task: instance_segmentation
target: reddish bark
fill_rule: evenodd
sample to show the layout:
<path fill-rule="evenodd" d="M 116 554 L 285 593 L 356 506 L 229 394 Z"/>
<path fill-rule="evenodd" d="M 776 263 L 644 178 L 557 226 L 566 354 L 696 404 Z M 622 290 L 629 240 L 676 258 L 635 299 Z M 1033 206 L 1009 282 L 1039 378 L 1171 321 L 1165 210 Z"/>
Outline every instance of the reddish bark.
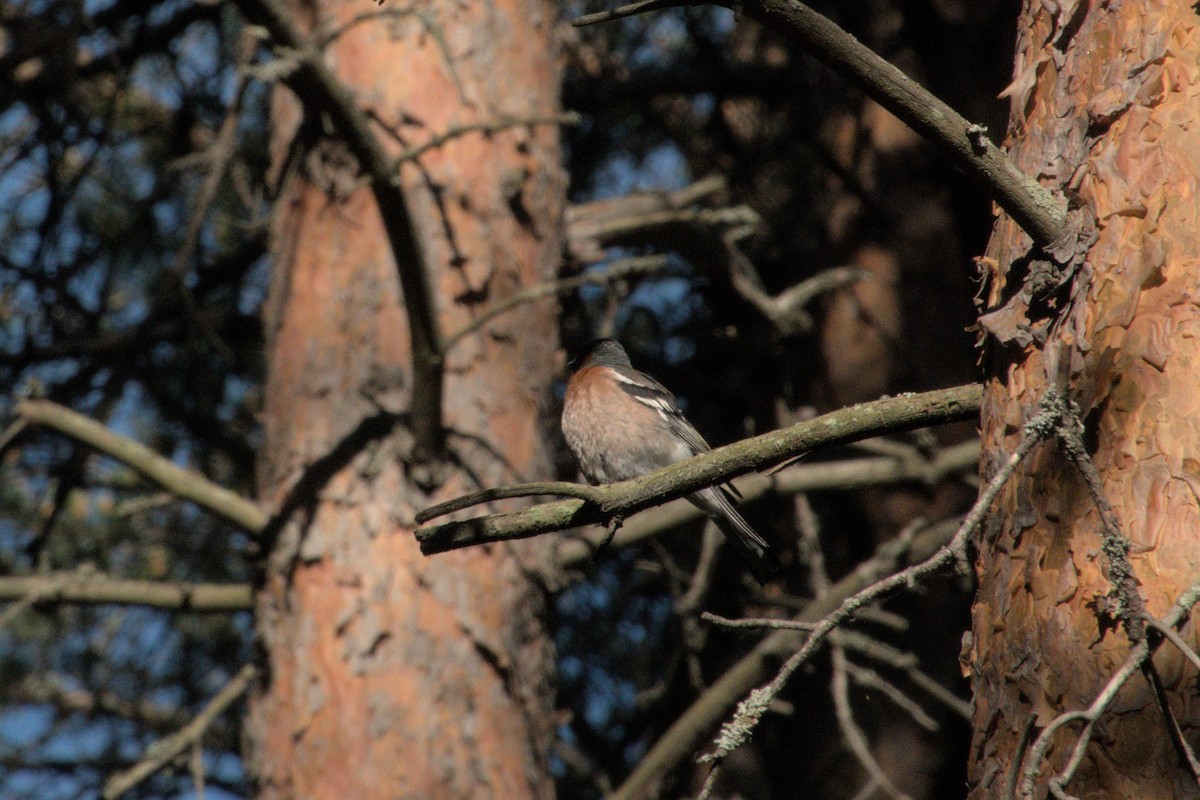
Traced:
<path fill-rule="evenodd" d="M 257 604 L 259 628 L 269 673 L 250 710 L 251 763 L 265 798 L 542 797 L 553 794 L 545 762 L 553 733 L 552 653 L 540 617 L 543 600 L 531 576 L 541 551 L 537 543 L 424 558 L 410 536 L 416 509 L 474 488 L 547 475 L 549 467 L 540 407 L 548 393 L 557 333 L 552 302 L 523 306 L 463 340 L 448 356 L 445 411 L 452 460 L 429 495 L 414 481 L 431 477 L 404 464 L 411 439 L 401 425 L 392 436 L 370 442 L 345 463 L 326 458 L 381 407 L 404 413 L 411 383 L 409 339 L 395 265 L 371 190 L 356 187 L 357 173 L 321 146 L 303 158 L 301 171 L 285 187 L 275 228 L 276 254 L 266 312 L 269 345 L 260 487 L 264 502 L 277 509 L 304 471 L 333 462 L 333 468 L 280 532 Z M 366 107 L 413 146 L 461 125 L 556 114 L 559 70 L 553 37 L 555 8 L 539 0 L 509 0 L 487 4 L 427 3 L 411 15 L 385 4 L 379 17 L 351 26 L 329 48 L 328 61 Z M 402 175 L 427 248 L 442 330 L 449 334 L 513 289 L 553 277 L 560 251 L 564 183 L 556 128 L 543 124 L 460 136 L 420 157 L 424 176 L 409 164 Z M 310 27 L 329 32 L 375 5 L 333 0 L 302 7 Z M 285 152 L 302 115 L 293 97 L 281 95 L 275 104 L 276 151 Z M 379 134 L 398 154 L 402 147 L 379 127 Z M 440 192 L 436 203 L 425 178 Z"/>
<path fill-rule="evenodd" d="M 1030 241 L 1007 219 L 1000 220 L 987 254 L 985 303 L 997 313 L 984 318 L 995 352 L 982 415 L 986 475 L 1013 449 L 1057 368 L 1047 354 L 1062 346 L 1060 362 L 1087 423 L 1090 449 L 1133 552 L 1130 557 L 1150 613 L 1160 615 L 1200 574 L 1200 476 L 1194 454 L 1200 449 L 1200 344 L 1195 296 L 1200 247 L 1200 29 L 1193 5 L 1144 0 L 1121 3 L 1028 3 L 1022 14 L 1014 83 L 1010 88 L 1012 153 L 1024 170 L 1070 195 L 1082 210 L 1063 290 L 1031 305 L 1017 294 Z M 1043 444 L 1006 488 L 981 541 L 972 649 L 967 652 L 977 702 L 970 780 L 972 798 L 1002 797 L 1019 743 L 1031 719 L 1037 731 L 1062 711 L 1085 708 L 1129 652 L 1124 630 L 1102 629 L 1094 601 L 1111 590 L 1101 558 L 1096 507 L 1075 470 L 1050 442 Z M 1199 792 L 1180 765 L 1144 678 L 1131 680 L 1105 719 L 1068 791 L 1081 798 L 1194 797 Z M 1164 646 L 1155 657 L 1175 714 L 1192 742 L 1200 722 L 1196 673 L 1174 648 Z M 1062 732 L 1050 756 L 1053 769 L 1063 767 L 1078 727 Z"/>

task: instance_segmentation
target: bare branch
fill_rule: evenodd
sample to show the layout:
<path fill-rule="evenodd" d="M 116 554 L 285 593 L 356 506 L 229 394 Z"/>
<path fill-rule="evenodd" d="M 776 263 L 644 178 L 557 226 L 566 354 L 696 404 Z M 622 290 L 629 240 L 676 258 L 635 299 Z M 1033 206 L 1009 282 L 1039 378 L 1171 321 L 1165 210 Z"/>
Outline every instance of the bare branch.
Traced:
<path fill-rule="evenodd" d="M 832 652 L 833 669 L 831 679 L 831 694 L 833 698 L 836 718 L 843 737 L 856 759 L 866 772 L 870 780 L 888 795 L 898 800 L 912 800 L 892 782 L 872 754 L 868 739 L 853 717 L 853 711 L 849 701 L 847 668 L 848 664 L 844 649 L 835 643 Z"/>
<path fill-rule="evenodd" d="M 141 444 L 114 432 L 97 422 L 61 405 L 43 399 L 23 399 L 17 402 L 15 411 L 21 418 L 56 430 L 111 457 L 132 468 L 146 478 L 179 497 L 213 512 L 252 533 L 257 533 L 265 527 L 268 517 L 255 503 L 210 481 L 198 472 L 180 467 Z"/>
<path fill-rule="evenodd" d="M 769 676 L 781 657 L 794 650 L 804 640 L 796 631 L 783 630 L 772 634 L 760 642 L 702 693 L 655 743 L 609 800 L 632 800 L 643 795 L 649 786 L 691 755 L 740 697 Z M 862 564 L 853 572 L 832 585 L 826 598 L 811 601 L 795 615 L 794 620 L 816 624 L 847 598 L 895 570 L 897 560 L 907 554 L 916 559 L 923 559 L 945 547 L 951 540 L 959 525 L 958 520 L 950 520 L 921 531 L 912 539 L 910 547 L 902 552 L 894 541 L 882 545 L 873 558 Z"/>
<path fill-rule="evenodd" d="M 772 475 L 749 475 L 732 481 L 745 503 L 752 502 L 770 493 L 784 495 L 799 492 L 830 490 L 849 490 L 911 481 L 931 485 L 955 473 L 977 468 L 981 448 L 977 439 L 943 449 L 927 460 L 908 447 L 895 456 L 798 464 Z M 613 548 L 629 546 L 704 517 L 700 510 L 682 499 L 647 511 L 627 521 L 612 543 Z M 598 533 L 584 533 L 556 540 L 557 561 L 564 568 L 578 567 L 588 560 L 598 541 Z"/>
<path fill-rule="evenodd" d="M 1039 246 L 1050 247 L 1066 230 L 1065 207 L 1031 177 L 1020 171 L 1007 155 L 989 140 L 983 127 L 972 123 L 831 21 L 796 0 L 727 0 L 718 3 L 756 20 L 801 45 L 947 154 L 963 170 L 974 177 L 1032 238 Z M 609 11 L 584 16 L 573 21 L 578 27 L 665 8 L 700 3 L 675 0 L 643 0 Z"/>
<path fill-rule="evenodd" d="M 576 27 L 583 27 L 615 20 L 653 11 L 696 4 L 687 0 L 640 0 L 610 10 L 583 15 L 573 19 L 572 24 Z"/>
<path fill-rule="evenodd" d="M 1147 618 L 1146 623 L 1147 627 L 1151 628 L 1172 644 L 1200 671 L 1200 655 L 1171 627 L 1164 624 L 1153 618 Z"/>
<path fill-rule="evenodd" d="M 455 126 L 418 145 L 412 146 L 401 153 L 395 158 L 396 168 L 402 162 L 417 159 L 423 154 L 459 137 L 472 133 L 490 134 L 517 127 L 527 127 L 541 125 L 576 126 L 582 121 L 580 115 L 573 112 L 566 112 L 549 116 L 517 117 L 501 117 L 497 119 Z"/>
<path fill-rule="evenodd" d="M 584 501 L 599 502 L 603 501 L 603 496 L 597 488 L 588 485 L 561 481 L 544 481 L 491 489 L 452 499 L 424 509 L 416 515 L 416 522 L 423 523 L 474 506 L 503 499 L 551 495 L 559 495 L 577 498 Z"/>
<path fill-rule="evenodd" d="M 746 439 L 633 480 L 596 487 L 594 502 L 573 499 L 538 505 L 528 509 L 418 529 L 415 533 L 423 553 L 429 555 L 490 542 L 523 538 L 586 524 L 607 523 L 615 516 L 627 517 L 637 512 L 750 471 L 775 465 L 804 452 L 882 433 L 971 418 L 977 414 L 981 397 L 980 387 L 974 384 L 918 394 L 909 394 L 852 406 L 793 426 Z"/>
<path fill-rule="evenodd" d="M 605 248 L 617 244 L 633 242 L 643 243 L 664 227 L 686 228 L 700 223 L 718 227 L 756 225 L 760 217 L 751 209 L 743 205 L 730 209 L 707 210 L 709 216 L 699 216 L 691 206 L 727 188 L 723 176 L 711 175 L 675 191 L 645 191 L 568 206 L 566 213 L 568 248 L 573 258 L 582 263 L 598 262 L 605 258 Z"/>
<path fill-rule="evenodd" d="M 258 668 L 249 664 L 243 667 L 200 712 L 194 719 L 176 733 L 155 742 L 148 747 L 143 758 L 131 767 L 108 778 L 103 788 L 102 797 L 106 800 L 112 800 L 158 771 L 190 747 L 197 746 L 206 732 L 216 719 L 246 691 L 258 675 Z"/>
<path fill-rule="evenodd" d="M 1051 792 L 1059 796 L 1065 796 L 1065 788 L 1082 762 L 1096 724 L 1108 709 L 1125 683 L 1142 668 L 1162 641 L 1154 642 L 1148 637 L 1136 643 L 1120 669 L 1116 671 L 1086 710 L 1065 712 L 1054 719 L 1043 729 L 1028 752 L 1028 761 L 1022 769 L 1019 789 L 1020 797 L 1035 797 L 1035 784 L 1050 747 L 1058 731 L 1067 726 L 1079 722 L 1084 724 L 1065 768 L 1051 779 L 1049 785 Z M 1200 581 L 1186 590 L 1159 621 L 1161 625 L 1175 629 L 1188 621 L 1193 607 L 1200 601 Z"/>
<path fill-rule="evenodd" d="M 950 542 L 927 559 L 878 581 L 847 598 L 833 611 L 824 616 L 799 649 L 789 656 L 770 683 L 756 689 L 740 704 L 736 713 L 723 727 L 716 741 L 716 749 L 701 758 L 706 761 L 719 761 L 747 740 L 767 709 L 771 700 L 776 697 L 796 670 L 807 661 L 830 633 L 864 607 L 903 587 L 915 585 L 918 580 L 943 568 L 956 560 L 960 561 L 968 540 L 978 529 L 996 497 L 1020 464 L 1038 443 L 1053 433 L 1058 419 L 1054 393 L 1048 391 L 1040 412 L 1024 426 L 1022 438 L 1016 449 L 986 485 Z"/>
<path fill-rule="evenodd" d="M 877 690 L 899 708 L 909 715 L 916 724 L 927 731 L 934 732 L 940 729 L 940 725 L 914 700 L 897 687 L 874 670 L 859 665 L 847 659 L 846 667 L 849 677 L 856 683 L 864 687 Z"/>
<path fill-rule="evenodd" d="M 0 576 L 0 601 L 28 602 L 32 605 L 47 603 L 135 605 L 171 610 L 205 613 L 228 612 L 251 609 L 252 590 L 249 584 L 225 584 L 166 582 L 114 578 L 91 571 L 84 573 L 74 572 L 27 576 Z"/>
<path fill-rule="evenodd" d="M 731 619 L 719 616 L 711 612 L 703 612 L 700 617 L 705 621 L 723 627 L 734 629 L 767 629 L 804 631 L 809 632 L 816 628 L 817 623 L 799 620 L 766 618 L 751 618 Z"/>

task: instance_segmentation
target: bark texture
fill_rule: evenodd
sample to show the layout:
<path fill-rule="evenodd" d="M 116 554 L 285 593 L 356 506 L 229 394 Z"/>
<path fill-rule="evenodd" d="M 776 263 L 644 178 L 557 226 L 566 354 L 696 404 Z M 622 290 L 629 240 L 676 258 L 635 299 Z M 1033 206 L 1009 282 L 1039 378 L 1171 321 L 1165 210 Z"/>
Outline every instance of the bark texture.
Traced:
<path fill-rule="evenodd" d="M 447 358 L 445 409 L 451 465 L 440 470 L 412 469 L 405 460 L 412 441 L 404 421 L 412 384 L 410 344 L 397 272 L 421 267 L 394 263 L 373 194 L 337 143 L 321 139 L 320 109 L 304 109 L 282 91 L 273 111 L 278 167 L 299 137 L 303 154 L 285 186 L 275 230 L 275 259 L 266 310 L 268 365 L 259 492 L 270 508 L 292 508 L 272 551 L 256 607 L 268 676 L 251 703 L 250 758 L 264 798 L 543 798 L 553 793 L 546 762 L 553 731 L 552 651 L 540 616 L 544 602 L 532 568 L 540 566 L 540 545 L 529 543 L 422 558 L 411 535 L 414 512 L 433 502 L 483 486 L 545 477 L 551 468 L 542 424 L 557 337 L 554 304 L 548 301 L 522 306 L 460 341 Z M 418 9 L 332 0 L 295 5 L 296 15 L 316 36 L 342 30 L 326 53 L 329 62 L 378 124 L 377 133 L 396 153 L 462 126 L 557 114 L 559 75 L 552 4 L 536 0 L 422 3 Z M 514 289 L 553 277 L 561 248 L 561 219 L 565 188 L 556 127 L 542 124 L 464 133 L 424 153 L 400 173 L 429 258 L 441 329 L 450 335 Z"/>
<path fill-rule="evenodd" d="M 1183 590 L 1200 577 L 1200 390 L 1200 313 L 1196 301 L 1200 246 L 1200 21 L 1193 4 L 1153 0 L 1101 3 L 1069 1 L 1027 4 L 1022 14 L 1013 83 L 1009 88 L 1011 150 L 1021 167 L 1072 200 L 1072 231 L 1050 257 L 1029 252 L 1029 240 L 1007 219 L 1000 220 L 983 263 L 990 374 L 982 412 L 985 478 L 1011 452 L 1047 387 L 1064 378 L 1086 421 L 1089 449 L 1132 549 L 1130 556 L 1149 613 L 1160 616 Z M 978 596 L 973 613 L 973 646 L 963 653 L 973 676 L 976 710 L 969 778 L 972 799 L 1002 797 L 1024 732 L 1032 719 L 1034 735 L 1061 711 L 1086 708 L 1130 650 L 1124 630 L 1102 625 L 1103 598 L 1111 588 L 1104 572 L 1096 508 L 1077 472 L 1050 440 L 1039 447 L 1003 493 L 980 543 Z M 1137 675 L 1118 696 L 1067 791 L 1080 798 L 1195 797 L 1199 793 L 1173 750 L 1146 681 Z M 1194 748 L 1200 721 L 1196 671 L 1169 645 L 1155 656 L 1175 713 Z M 1065 766 L 1078 728 L 1071 725 L 1056 741 L 1042 779 Z M 1189 626 L 1183 636 L 1195 645 L 1195 630 Z"/>

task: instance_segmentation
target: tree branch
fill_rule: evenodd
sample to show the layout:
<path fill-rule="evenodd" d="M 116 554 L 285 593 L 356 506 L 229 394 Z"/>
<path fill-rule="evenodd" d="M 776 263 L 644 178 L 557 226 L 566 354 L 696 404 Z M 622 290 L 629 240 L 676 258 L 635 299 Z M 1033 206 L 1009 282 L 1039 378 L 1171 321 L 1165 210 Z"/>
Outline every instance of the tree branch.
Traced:
<path fill-rule="evenodd" d="M 622 784 L 607 800 L 630 800 L 643 796 L 648 787 L 684 760 L 692 756 L 704 737 L 712 731 L 738 699 L 767 677 L 781 656 L 795 650 L 803 640 L 804 633 L 784 629 L 765 638 L 706 689 L 654 744 Z M 895 541 L 881 546 L 873 558 L 831 586 L 826 597 L 809 602 L 793 619 L 804 628 L 813 627 L 846 600 L 895 568 L 898 555 Z M 930 527 L 914 536 L 907 554 L 910 560 L 922 560 L 944 548 L 951 540 L 959 525 L 956 519 Z"/>
<path fill-rule="evenodd" d="M 1065 207 L 1031 177 L 1020 171 L 1007 155 L 988 139 L 985 128 L 967 121 L 953 109 L 825 17 L 796 0 L 724 0 L 716 3 L 752 18 L 799 44 L 943 151 L 963 170 L 975 178 L 1040 247 L 1049 248 L 1066 230 Z M 588 25 L 664 8 L 699 4 L 682 0 L 643 0 L 610 11 L 582 16 L 573 21 L 576 26 Z"/>
<path fill-rule="evenodd" d="M 20 601 L 33 597 L 33 605 L 47 603 L 136 605 L 171 610 L 197 612 L 228 612 L 251 609 L 252 591 L 249 584 L 228 584 L 165 582 L 114 578 L 100 574 L 80 575 L 72 572 L 40 575 L 0 577 L 0 601 Z"/>
<path fill-rule="evenodd" d="M 268 517 L 259 506 L 236 493 L 214 483 L 195 471 L 180 467 L 141 444 L 114 432 L 99 423 L 54 402 L 38 399 L 22 399 L 16 403 L 15 412 L 23 419 L 54 429 L 127 465 L 146 478 L 179 497 L 213 512 L 252 533 L 257 533 L 265 527 Z"/>
<path fill-rule="evenodd" d="M 320 51 L 294 23 L 291 13 L 277 0 L 236 0 L 236 4 L 250 22 L 264 27 L 275 45 L 288 50 L 295 66 L 284 80 L 311 112 L 328 114 L 334 128 L 371 180 L 371 184 L 394 257 L 406 307 L 412 345 L 413 378 L 410 414 L 414 438 L 413 459 L 419 462 L 439 458 L 444 446 L 442 403 L 445 350 L 436 315 L 435 295 L 430 278 L 430 265 L 395 169 L 395 162 L 376 135 L 366 114 L 359 108 L 352 92 L 327 65 Z"/>
<path fill-rule="evenodd" d="M 176 733 L 152 743 L 141 760 L 128 769 L 113 775 L 104 783 L 102 796 L 106 800 L 112 800 L 130 789 L 164 767 L 176 757 L 201 741 L 205 733 L 215 720 L 247 690 L 258 674 L 258 668 L 248 663 L 217 694 L 194 719 Z"/>
<path fill-rule="evenodd" d="M 982 389 L 973 384 L 917 394 L 908 394 L 853 406 L 785 428 L 740 441 L 633 480 L 596 487 L 594 502 L 574 499 L 542 504 L 530 508 L 418 529 L 415 534 L 424 554 L 430 555 L 485 543 L 516 539 L 587 524 L 607 523 L 615 517 L 626 517 L 647 508 L 750 471 L 770 467 L 805 452 L 883 433 L 972 418 L 978 413 Z"/>
<path fill-rule="evenodd" d="M 747 475 L 733 482 L 745 503 L 752 503 L 766 493 L 795 494 L 799 492 L 846 491 L 874 486 L 887 486 L 893 483 L 916 482 L 931 485 L 952 474 L 979 466 L 979 440 L 972 440 L 946 448 L 929 460 L 914 456 L 889 456 L 877 458 L 849 458 L 845 460 L 796 465 L 773 475 Z M 613 538 L 612 547 L 626 547 L 704 517 L 703 512 L 683 499 L 660 506 L 629 519 Z M 558 564 L 566 569 L 581 566 L 591 559 L 605 531 L 591 531 L 587 534 L 561 537 L 556 542 Z"/>
<path fill-rule="evenodd" d="M 1067 725 L 1077 722 L 1084 723 L 1067 764 L 1050 782 L 1051 792 L 1063 797 L 1065 787 L 1081 764 L 1097 723 L 1113 702 L 1126 682 L 1143 667 L 1163 640 L 1147 637 L 1136 643 L 1123 665 L 1116 671 L 1086 710 L 1065 712 L 1054 719 L 1041 731 L 1028 754 L 1028 762 L 1021 771 L 1020 787 L 1007 786 L 1007 796 L 1012 797 L 1015 790 L 1023 797 L 1035 797 L 1036 780 L 1057 732 Z M 1159 621 L 1159 625 L 1175 628 L 1188 622 L 1193 608 L 1200 600 L 1200 581 L 1186 590 Z M 1025 759 L 1024 753 L 1019 753 L 1015 766 L 1020 766 Z"/>

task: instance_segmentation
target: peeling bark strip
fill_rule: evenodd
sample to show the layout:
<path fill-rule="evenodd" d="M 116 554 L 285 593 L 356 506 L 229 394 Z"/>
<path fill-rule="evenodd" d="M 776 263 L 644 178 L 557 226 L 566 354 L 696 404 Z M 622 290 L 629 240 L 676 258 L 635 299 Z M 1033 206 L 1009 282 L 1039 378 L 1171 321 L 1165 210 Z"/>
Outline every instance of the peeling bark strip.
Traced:
<path fill-rule="evenodd" d="M 278 91 L 272 116 L 276 166 L 291 165 L 274 227 L 275 257 L 266 312 L 268 361 L 259 484 L 264 508 L 276 513 L 288 501 L 255 603 L 265 669 L 249 714 L 250 762 L 263 798 L 534 798 L 552 794 L 547 761 L 554 728 L 551 651 L 540 617 L 542 598 L 529 576 L 542 544 L 527 543 L 423 560 L 407 528 L 417 508 L 478 487 L 549 474 L 538 404 L 549 392 L 556 329 L 551 304 L 524 304 L 463 336 L 446 358 L 444 415 L 451 466 L 435 477 L 411 465 L 420 434 L 413 409 L 428 374 L 413 357 L 422 347 L 407 316 L 426 307 L 412 302 L 404 275 L 421 265 L 405 262 L 376 172 L 409 152 L 392 186 L 402 193 L 426 256 L 431 328 L 461 332 L 497 301 L 553 278 L 563 243 L 560 228 L 565 190 L 556 124 L 494 126 L 495 120 L 557 120 L 559 68 L 551 41 L 557 10 L 545 0 L 500 0 L 490 3 L 425 2 L 414 13 L 381 13 L 366 20 L 360 0 L 322 0 L 291 6 L 293 27 L 330 44 L 319 64 L 347 90 L 382 155 L 339 140 L 346 130 L 301 124 L 328 113 L 318 93 Z M 362 435 L 384 411 L 402 420 L 390 437 Z M 417 477 L 437 478 L 438 495 L 429 497 Z M 440 135 L 439 147 L 416 150 Z"/>
<path fill-rule="evenodd" d="M 1006 217 L 999 221 L 984 264 L 986 330 L 997 337 L 982 408 L 983 453 L 1004 452 L 1049 387 L 1064 386 L 1081 411 L 1087 448 L 1114 518 L 1131 542 L 1129 559 L 1148 614 L 1161 617 L 1200 575 L 1200 390 L 1200 309 L 1195 302 L 1200 264 L 1200 19 L 1190 3 L 1143 0 L 1106 4 L 1066 1 L 1028 4 L 1022 14 L 1014 79 L 1006 93 L 1012 104 L 1011 153 L 1021 170 L 1058 185 L 1074 199 L 1081 234 L 1052 255 L 1054 263 L 1074 265 L 1057 273 L 1031 258 L 1029 239 Z M 1006 796 L 1018 750 L 1063 712 L 1087 709 L 1131 652 L 1128 634 L 1106 623 L 1113 576 L 1106 576 L 1102 513 L 1074 465 L 1062 453 L 1048 447 L 1035 454 L 1004 492 L 982 537 L 977 567 L 980 581 L 968 658 L 977 708 L 969 777 L 972 800 Z M 1064 791 L 1078 797 L 1194 797 L 1197 791 L 1146 680 L 1134 679 L 1121 686 Z M 1153 660 L 1182 736 L 1194 742 L 1200 723 L 1196 670 L 1178 647 L 1160 649 Z M 1078 726 L 1065 726 L 1049 746 L 1032 796 L 1045 797 L 1049 780 L 1068 765 Z M 1195 648 L 1196 630 L 1185 625 L 1182 640 Z"/>

